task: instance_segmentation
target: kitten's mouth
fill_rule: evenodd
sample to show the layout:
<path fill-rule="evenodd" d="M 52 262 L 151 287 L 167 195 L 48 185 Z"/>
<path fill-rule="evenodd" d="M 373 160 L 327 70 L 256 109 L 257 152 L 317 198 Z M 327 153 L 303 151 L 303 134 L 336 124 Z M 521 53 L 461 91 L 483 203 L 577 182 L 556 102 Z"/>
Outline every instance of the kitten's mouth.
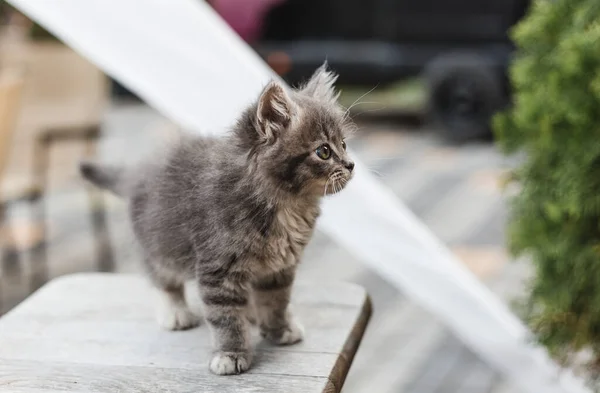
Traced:
<path fill-rule="evenodd" d="M 324 189 L 324 195 L 332 195 L 337 193 L 344 189 L 349 180 L 353 177 L 350 173 L 345 173 L 341 171 L 334 171 L 330 176 L 326 182 Z"/>

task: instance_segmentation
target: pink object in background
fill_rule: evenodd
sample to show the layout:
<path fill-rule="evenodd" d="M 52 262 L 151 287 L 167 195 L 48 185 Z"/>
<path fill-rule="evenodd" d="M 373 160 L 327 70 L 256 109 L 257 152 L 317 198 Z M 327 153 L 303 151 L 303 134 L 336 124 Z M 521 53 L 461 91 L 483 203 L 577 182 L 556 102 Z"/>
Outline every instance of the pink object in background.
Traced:
<path fill-rule="evenodd" d="M 275 5 L 286 0 L 211 0 L 209 2 L 215 10 L 246 42 L 253 43 L 259 38 L 263 24 L 263 20 L 268 10 Z"/>

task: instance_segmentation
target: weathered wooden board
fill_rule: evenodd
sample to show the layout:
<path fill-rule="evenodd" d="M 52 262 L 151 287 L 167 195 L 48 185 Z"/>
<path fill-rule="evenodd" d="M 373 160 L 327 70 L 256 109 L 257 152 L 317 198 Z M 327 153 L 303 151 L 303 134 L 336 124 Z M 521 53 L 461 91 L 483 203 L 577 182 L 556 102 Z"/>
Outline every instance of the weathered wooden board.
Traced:
<path fill-rule="evenodd" d="M 154 296 L 149 284 L 139 276 L 93 273 L 67 276 L 53 281 L 34 294 L 14 310 L 0 319 L 0 392 L 168 392 L 213 392 L 217 393 L 270 392 L 302 393 L 339 392 L 370 317 L 370 302 L 363 289 L 352 284 L 336 283 L 297 283 L 293 299 L 295 312 L 306 328 L 305 342 L 289 347 L 276 347 L 262 341 L 255 332 L 254 337 L 257 348 L 253 366 L 247 374 L 227 377 L 211 375 L 207 366 L 210 355 L 210 340 L 207 326 L 181 332 L 165 332 L 154 322 Z M 192 303 L 196 304 L 198 300 L 191 297 Z"/>

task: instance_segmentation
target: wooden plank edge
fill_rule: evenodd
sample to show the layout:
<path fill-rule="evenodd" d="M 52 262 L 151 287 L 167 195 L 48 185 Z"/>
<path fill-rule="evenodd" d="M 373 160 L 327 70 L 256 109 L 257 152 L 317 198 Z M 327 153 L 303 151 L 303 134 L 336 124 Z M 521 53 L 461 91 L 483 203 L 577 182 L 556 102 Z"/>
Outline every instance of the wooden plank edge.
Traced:
<path fill-rule="evenodd" d="M 372 314 L 372 302 L 370 297 L 365 291 L 365 299 L 357 320 L 338 357 L 329 377 L 323 393 L 340 393 L 356 353 L 359 347 Z"/>

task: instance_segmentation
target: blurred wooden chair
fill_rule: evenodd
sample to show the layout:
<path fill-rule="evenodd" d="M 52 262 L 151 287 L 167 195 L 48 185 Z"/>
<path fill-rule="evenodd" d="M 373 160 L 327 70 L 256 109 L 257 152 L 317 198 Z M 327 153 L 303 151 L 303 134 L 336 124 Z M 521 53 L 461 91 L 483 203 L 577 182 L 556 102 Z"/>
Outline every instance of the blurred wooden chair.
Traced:
<path fill-rule="evenodd" d="M 4 171 L 9 158 L 9 153 L 15 127 L 19 112 L 23 87 L 23 73 L 15 69 L 3 69 L 0 73 L 0 176 Z"/>
<path fill-rule="evenodd" d="M 34 118 L 42 125 L 36 137 L 34 160 L 34 174 L 36 181 L 46 190 L 48 186 L 49 153 L 53 145 L 67 141 L 79 141 L 85 144 L 87 156 L 93 154 L 100 134 L 103 115 L 108 104 L 109 86 L 107 78 L 99 69 L 66 46 L 54 42 L 32 43 L 27 70 L 28 77 L 24 97 L 29 113 L 33 113 Z M 93 234 L 96 241 L 98 271 L 111 271 L 115 268 L 107 228 L 104 201 L 101 193 L 92 188 L 88 187 Z M 78 162 L 73 162 L 73 167 L 77 166 Z"/>
<path fill-rule="evenodd" d="M 29 225 L 25 223 L 17 224 L 13 222 L 8 222 L 6 215 L 8 207 L 13 203 L 25 200 L 32 201 L 38 199 L 42 192 L 41 187 L 35 184 L 30 185 L 12 190 L 13 191 L 0 197 L 0 237 L 2 245 L 2 274 L 15 274 L 14 270 L 19 267 L 19 256 L 21 248 L 32 248 L 43 242 L 43 230 L 42 226 Z M 24 83 L 23 71 L 17 68 L 3 68 L 0 72 L 0 179 L 3 180 L 10 155 L 11 147 L 21 106 Z"/>
<path fill-rule="evenodd" d="M 13 45 L 7 52 L 3 62 L 16 65 L 24 70 L 25 76 L 21 97 L 22 107 L 19 120 L 19 137 L 24 139 L 28 143 L 33 140 L 32 158 L 29 165 L 32 175 L 31 183 L 39 190 L 36 206 L 43 233 L 47 233 L 45 202 L 38 197 L 49 190 L 49 154 L 53 146 L 64 141 L 78 141 L 84 143 L 88 155 L 93 154 L 100 131 L 104 111 L 108 105 L 109 87 L 107 78 L 100 70 L 66 46 L 56 41 L 26 41 Z M 109 271 L 113 269 L 114 263 L 107 233 L 104 203 L 100 193 L 88 187 L 91 217 L 98 256 L 98 271 Z M 45 244 L 38 251 L 35 259 L 38 261 L 30 286 L 35 289 L 47 281 L 47 256 Z M 76 168 L 78 162 L 74 161 L 68 165 Z"/>

